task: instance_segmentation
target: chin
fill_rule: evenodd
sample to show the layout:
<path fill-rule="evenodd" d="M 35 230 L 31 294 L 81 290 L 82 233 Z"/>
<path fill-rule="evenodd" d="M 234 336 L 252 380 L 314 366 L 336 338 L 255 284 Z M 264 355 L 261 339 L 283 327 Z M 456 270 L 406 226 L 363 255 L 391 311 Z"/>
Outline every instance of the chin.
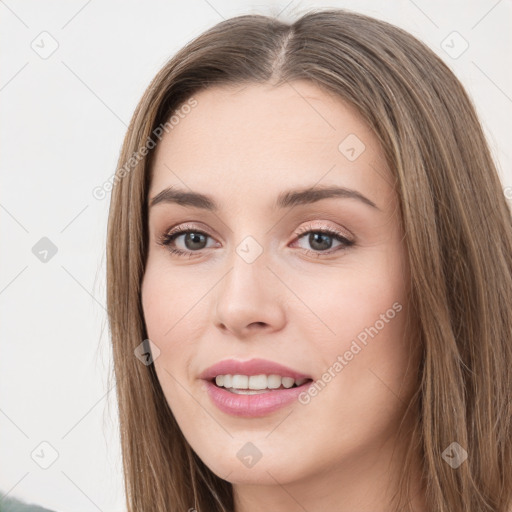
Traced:
<path fill-rule="evenodd" d="M 253 466 L 246 465 L 235 456 L 231 458 L 226 458 L 220 461 L 218 458 L 211 462 L 206 458 L 200 458 L 216 476 L 233 484 L 260 485 L 276 485 L 276 480 L 280 484 L 286 484 L 305 476 L 297 472 L 303 468 L 295 464 L 294 471 L 290 471 L 290 465 L 285 458 L 279 456 L 273 452 L 272 456 L 266 459 L 263 455 Z"/>

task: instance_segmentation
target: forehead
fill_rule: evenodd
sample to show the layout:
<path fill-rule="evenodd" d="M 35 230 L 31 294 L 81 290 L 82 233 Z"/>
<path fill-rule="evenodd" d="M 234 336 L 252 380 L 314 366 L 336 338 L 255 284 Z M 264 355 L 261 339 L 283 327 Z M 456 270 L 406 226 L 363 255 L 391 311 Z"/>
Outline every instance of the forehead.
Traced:
<path fill-rule="evenodd" d="M 291 185 L 337 184 L 358 188 L 375 197 L 391 194 L 391 177 L 385 163 L 382 150 L 375 136 L 355 109 L 337 96 L 322 89 L 307 81 L 295 81 L 276 87 L 265 84 L 254 84 L 238 86 L 215 86 L 193 95 L 197 105 L 181 112 L 171 130 L 163 136 L 156 149 L 150 193 L 152 195 L 166 187 L 174 185 L 208 193 L 216 192 L 221 201 L 224 192 L 227 202 L 234 192 L 263 198 L 270 190 L 287 188 Z M 383 197 L 380 202 L 388 202 L 390 198 Z"/>

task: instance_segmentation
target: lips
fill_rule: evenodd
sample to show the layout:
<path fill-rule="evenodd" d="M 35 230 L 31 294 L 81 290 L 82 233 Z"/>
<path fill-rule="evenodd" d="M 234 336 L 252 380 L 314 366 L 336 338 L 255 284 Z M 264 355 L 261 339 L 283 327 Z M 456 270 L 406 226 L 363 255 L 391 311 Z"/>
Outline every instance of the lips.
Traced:
<path fill-rule="evenodd" d="M 200 378 L 204 380 L 204 388 L 212 402 L 223 413 L 233 416 L 252 418 L 265 416 L 297 401 L 300 394 L 308 388 L 312 380 L 310 376 L 301 372 L 274 362 L 262 359 L 253 359 L 249 361 L 239 361 L 231 359 L 218 362 L 201 373 Z M 295 387 L 287 388 L 281 386 L 277 389 L 268 389 L 257 391 L 244 390 L 238 394 L 216 385 L 215 378 L 220 375 L 229 376 L 237 375 L 242 376 L 275 375 L 292 378 L 296 381 L 305 381 Z"/>
<path fill-rule="evenodd" d="M 313 379 L 308 375 L 269 360 L 259 359 L 252 359 L 248 361 L 239 361 L 232 359 L 227 359 L 219 362 L 208 368 L 200 374 L 199 378 L 209 381 L 213 381 L 218 375 L 244 375 L 251 376 L 264 374 L 267 375 L 279 375 L 282 377 L 290 377 L 296 380 L 301 379 Z"/>

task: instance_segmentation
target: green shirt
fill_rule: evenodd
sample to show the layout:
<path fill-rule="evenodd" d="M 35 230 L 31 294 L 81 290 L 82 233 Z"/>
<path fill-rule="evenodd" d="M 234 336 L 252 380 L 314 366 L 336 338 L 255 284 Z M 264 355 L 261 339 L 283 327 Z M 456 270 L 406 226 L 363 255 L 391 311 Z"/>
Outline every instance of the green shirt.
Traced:
<path fill-rule="evenodd" d="M 14 498 L 0 496 L 0 512 L 54 512 L 50 510 L 37 505 L 25 503 Z"/>

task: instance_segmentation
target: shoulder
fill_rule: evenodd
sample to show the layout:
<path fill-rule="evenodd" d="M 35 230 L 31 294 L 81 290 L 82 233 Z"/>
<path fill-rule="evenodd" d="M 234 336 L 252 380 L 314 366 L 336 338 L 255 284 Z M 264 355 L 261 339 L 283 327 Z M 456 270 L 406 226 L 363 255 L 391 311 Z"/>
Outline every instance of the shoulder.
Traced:
<path fill-rule="evenodd" d="M 0 512 L 54 512 L 52 510 L 37 505 L 25 503 L 14 498 L 4 497 L 0 492 Z"/>

